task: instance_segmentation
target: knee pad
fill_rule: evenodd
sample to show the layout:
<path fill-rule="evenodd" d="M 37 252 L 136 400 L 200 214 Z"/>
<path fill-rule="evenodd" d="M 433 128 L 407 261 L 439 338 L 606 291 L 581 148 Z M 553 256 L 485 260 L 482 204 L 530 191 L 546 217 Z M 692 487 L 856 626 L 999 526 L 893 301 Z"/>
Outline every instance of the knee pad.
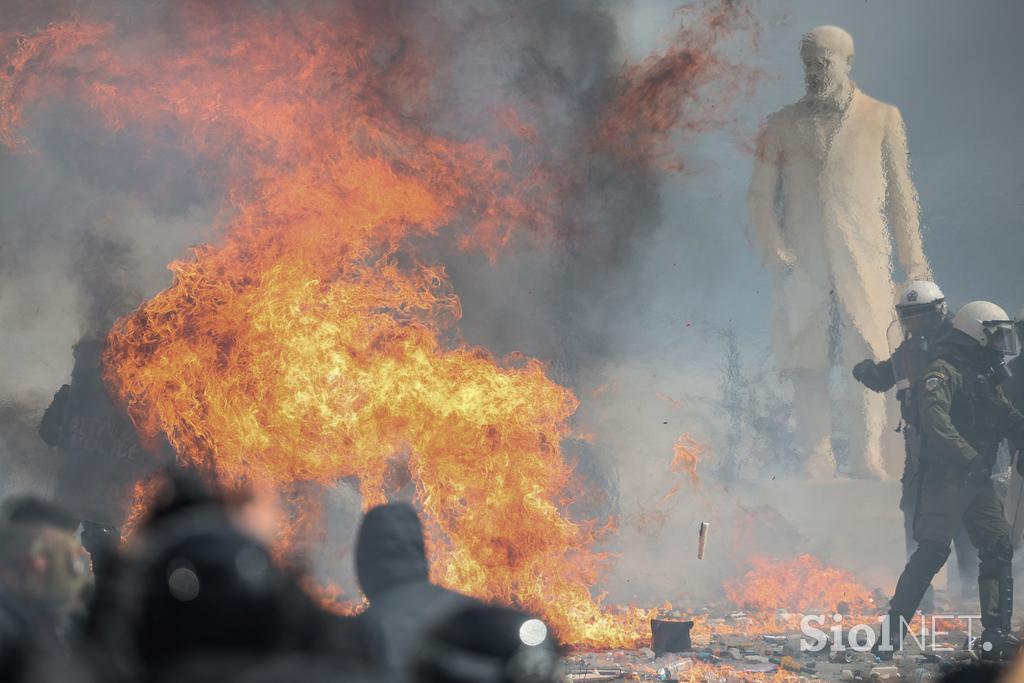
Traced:
<path fill-rule="evenodd" d="M 950 553 L 950 544 L 932 541 L 921 541 L 918 546 L 909 562 L 916 564 L 932 572 L 933 574 L 938 572 L 946 562 Z"/>
<path fill-rule="evenodd" d="M 1008 536 L 1000 536 L 991 544 L 978 550 L 978 554 L 980 562 L 979 576 L 983 578 L 991 578 L 995 576 L 999 568 L 1012 565 L 1013 547 Z"/>
<path fill-rule="evenodd" d="M 1012 543 L 1009 536 L 1001 536 L 997 544 L 997 551 L 999 559 L 1006 562 L 1012 562 L 1014 551 Z"/>

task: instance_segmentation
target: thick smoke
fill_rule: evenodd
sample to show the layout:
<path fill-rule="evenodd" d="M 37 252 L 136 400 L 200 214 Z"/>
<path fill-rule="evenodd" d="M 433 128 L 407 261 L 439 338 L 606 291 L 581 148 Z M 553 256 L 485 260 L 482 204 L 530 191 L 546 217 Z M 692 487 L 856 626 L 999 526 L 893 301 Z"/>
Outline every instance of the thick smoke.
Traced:
<path fill-rule="evenodd" d="M 105 333 L 112 323 L 168 283 L 167 262 L 184 255 L 184 247 L 207 236 L 212 215 L 202 185 L 196 185 L 195 167 L 181 155 L 162 154 L 156 159 L 137 143 L 109 136 L 84 112 L 52 105 L 35 110 L 23 133 L 34 150 L 30 153 L 0 150 L 0 189 L 3 207 L 0 240 L 0 308 L 10 329 L 15 329 L 0 358 L 8 392 L 54 390 L 69 376 L 72 346 L 81 336 Z"/>
<path fill-rule="evenodd" d="M 753 26 L 742 4 L 712 3 L 679 19 L 685 23 L 672 44 L 643 63 L 625 67 L 617 28 L 607 3 L 565 2 L 486 3 L 474 14 L 474 30 L 459 48 L 453 70 L 452 95 L 457 115 L 480 121 L 479 108 L 501 100 L 517 108 L 540 139 L 554 142 L 540 162 L 572 179 L 562 195 L 563 204 L 553 226 L 553 243 L 517 245 L 494 264 L 475 254 L 445 258 L 466 312 L 463 328 L 467 338 L 499 353 L 516 350 L 553 361 L 556 378 L 579 389 L 583 372 L 609 359 L 620 335 L 630 333 L 621 320 L 642 294 L 631 289 L 630 276 L 649 238 L 662 226 L 664 215 L 659 190 L 668 167 L 686 167 L 685 160 L 673 155 L 673 135 L 696 132 L 717 125 L 715 106 L 723 107 L 749 80 L 753 72 L 723 60 L 716 43 Z"/>
<path fill-rule="evenodd" d="M 56 459 L 39 438 L 37 428 L 41 415 L 40 405 L 48 396 L 27 394 L 15 400 L 8 396 L 0 406 L 0 424 L 4 425 L 0 437 L 0 497 L 10 494 L 29 492 L 46 497 L 51 491 L 51 483 L 56 467 Z"/>
<path fill-rule="evenodd" d="M 679 17 L 683 28 L 650 60 L 626 67 L 611 3 L 576 0 L 509 2 L 390 2 L 352 2 L 346 7 L 366 14 L 377 35 L 366 36 L 384 73 L 409 50 L 426 51 L 442 78 L 428 93 L 408 88 L 408 73 L 381 82 L 396 110 L 450 136 L 495 140 L 523 153 L 512 161 L 538 165 L 567 180 L 557 188 L 560 209 L 533 233 L 514 235 L 501 253 L 482 253 L 455 243 L 424 246 L 448 269 L 464 312 L 460 331 L 466 340 L 502 355 L 516 350 L 549 361 L 555 378 L 587 395 L 633 330 L 631 312 L 643 297 L 630 278 L 665 216 L 658 190 L 666 172 L 689 165 L 672 152 L 675 141 L 727 122 L 724 104 L 750 83 L 750 71 L 722 59 L 717 44 L 753 27 L 745 6 L 737 2 L 708 2 Z M 20 131 L 32 152 L 0 150 L 3 233 L 0 244 L 0 313 L 19 334 L 0 354 L 0 370 L 11 379 L 4 400 L 41 413 L 46 397 L 68 378 L 73 343 L 82 335 L 100 332 L 170 281 L 164 265 L 187 254 L 187 245 L 216 239 L 214 220 L 220 210 L 217 167 L 176 150 L 174 143 L 137 139 L 130 129 L 111 136 L 82 105 L 55 99 L 33 108 Z M 72 3 L 82 20 L 112 22 L 120 34 L 174 39 L 176 3 Z M 580 458 L 580 471 L 609 495 L 592 506 L 594 513 L 615 511 L 616 471 L 602 429 L 593 446 L 582 442 L 570 450 Z M 23 5 L 1 20 L 7 41 L 71 16 L 72 2 Z M 233 2 L 209 12 L 260 11 L 262 3 Z M 328 13 L 337 3 L 297 2 L 289 4 Z M 521 141 L 531 136 L 554 143 L 538 150 Z M 501 108 L 515 109 L 518 121 L 502 118 Z M 135 50 L 160 49 L 140 41 Z"/>
<path fill-rule="evenodd" d="M 647 296 L 634 276 L 648 253 L 650 238 L 664 227 L 665 213 L 660 191 L 667 172 L 689 171 L 690 163 L 677 150 L 688 137 L 727 124 L 730 101 L 750 87 L 757 72 L 723 58 L 721 43 L 740 37 L 740 53 L 756 35 L 756 26 L 744 3 L 707 3 L 690 7 L 676 18 L 681 24 L 660 49 L 642 62 L 626 66 L 611 3 L 567 2 L 484 3 L 478 6 L 460 34 L 448 105 L 460 131 L 482 119 L 480 110 L 499 100 L 515 107 L 542 140 L 556 141 L 541 162 L 573 179 L 549 237 L 539 243 L 521 239 L 494 261 L 475 251 L 447 253 L 443 257 L 465 311 L 461 329 L 467 340 L 501 354 L 517 351 L 549 361 L 553 377 L 583 395 L 580 427 L 599 436 L 592 442 L 578 441 L 568 449 L 578 460 L 577 471 L 607 497 L 591 496 L 580 514 L 620 513 L 618 472 L 627 459 L 587 411 L 587 394 L 614 379 L 605 373 L 621 359 L 637 331 L 636 311 L 644 309 Z M 701 249 L 703 225 L 686 222 L 676 228 L 680 241 Z M 703 285 L 714 288 L 728 273 L 708 269 Z M 444 114 L 436 119 L 443 128 L 450 117 Z"/>
<path fill-rule="evenodd" d="M 149 158 L 137 144 L 103 135 L 84 111 L 58 104 L 35 111 L 23 132 L 33 146 L 32 154 L 0 148 L 0 313 L 5 325 L 4 343 L 0 347 L 0 372 L 5 380 L 0 396 L 0 464 L 6 491 L 51 492 L 59 456 L 39 438 L 37 428 L 44 409 L 61 384 L 69 381 L 73 346 L 82 336 L 103 334 L 116 319 L 167 284 L 166 263 L 182 253 L 182 246 L 200 239 L 210 221 L 190 194 L 183 193 L 181 179 L 190 174 L 175 158 Z M 4 29 L 12 31 L 14 20 L 24 20 L 27 27 L 43 25 L 48 19 L 26 11 L 5 16 Z M 177 173 L 180 182 L 168 181 Z"/>

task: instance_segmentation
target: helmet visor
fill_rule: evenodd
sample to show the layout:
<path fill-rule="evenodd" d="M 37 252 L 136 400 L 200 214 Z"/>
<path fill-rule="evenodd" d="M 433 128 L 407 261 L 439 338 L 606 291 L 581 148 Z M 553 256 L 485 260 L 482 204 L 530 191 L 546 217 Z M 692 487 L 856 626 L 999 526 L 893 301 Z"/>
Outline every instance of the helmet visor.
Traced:
<path fill-rule="evenodd" d="M 938 330 L 946 314 L 946 307 L 944 301 L 938 301 L 932 303 L 913 306 L 903 306 L 897 307 L 899 320 L 907 337 L 930 337 Z"/>
<path fill-rule="evenodd" d="M 983 329 L 988 341 L 986 345 L 1009 356 L 1018 354 L 1020 350 L 1018 337 L 1016 331 L 1016 326 L 1010 321 L 988 321 L 983 324 Z"/>

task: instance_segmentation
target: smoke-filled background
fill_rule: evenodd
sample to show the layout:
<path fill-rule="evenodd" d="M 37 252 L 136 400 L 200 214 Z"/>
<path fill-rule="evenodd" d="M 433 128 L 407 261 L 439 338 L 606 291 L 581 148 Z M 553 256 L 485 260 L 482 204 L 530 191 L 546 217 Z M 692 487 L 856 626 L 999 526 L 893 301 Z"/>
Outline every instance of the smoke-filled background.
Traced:
<path fill-rule="evenodd" d="M 796 47 L 803 31 L 828 22 L 848 28 L 858 45 L 853 77 L 868 94 L 901 107 L 908 129 L 914 176 L 920 194 L 926 251 L 953 306 L 983 296 L 1014 310 L 1024 301 L 1024 277 L 1014 261 L 1024 245 L 1015 162 L 1024 148 L 1015 120 L 1021 98 L 1014 87 L 1023 49 L 1013 33 L 1024 12 L 1010 0 L 971 9 L 959 2 L 850 3 L 807 0 L 800 2 L 726 3 L 733 23 L 714 46 L 723 60 L 699 98 L 680 88 L 682 105 L 670 152 L 653 165 L 632 163 L 627 155 L 595 157 L 559 220 L 554 241 L 515 243 L 496 256 L 445 249 L 441 255 L 463 307 L 462 336 L 501 355 L 515 350 L 550 362 L 552 377 L 575 390 L 582 401 L 574 426 L 594 436 L 568 448 L 599 492 L 591 510 L 619 514 L 619 530 L 608 542 L 621 555 L 609 583 L 614 599 L 695 601 L 719 595 L 722 576 L 744 571 L 750 553 L 787 557 L 807 551 L 883 582 L 891 579 L 903 558 L 895 488 L 843 485 L 858 516 L 842 514 L 815 489 L 791 480 L 798 459 L 789 446 L 788 389 L 775 378 L 768 349 L 769 277 L 748 244 L 744 197 L 750 170 L 752 141 L 761 117 L 800 97 L 803 81 Z M 213 240 L 219 196 L 194 158 L 106 132 L 80 103 L 57 100 L 35 110 L 22 132 L 35 150 L 31 155 L 0 148 L 0 315 L 3 319 L 0 472 L 6 490 L 47 490 L 57 456 L 35 439 L 35 426 L 51 395 L 70 375 L 72 344 L 84 334 L 99 332 L 170 282 L 166 263 L 186 256 L 186 246 Z M 432 124 L 440 132 L 464 131 L 495 101 L 525 108 L 546 136 L 571 138 L 598 125 L 626 64 L 642 65 L 649 54 L 667 54 L 688 18 L 676 2 L 537 1 L 529 2 L 362 3 L 365 9 L 422 32 L 433 45 L 448 45 L 452 80 Z M 149 28 L 166 17 L 162 3 L 25 3 L 5 14 L 0 30 L 27 33 L 74 13 Z M 684 432 L 704 444 L 698 485 L 685 478 L 672 496 L 673 445 Z M 330 536 L 339 549 L 347 546 L 357 508 L 341 493 Z M 712 520 L 709 560 L 694 559 L 696 521 Z M 572 154 L 571 144 L 550 154 Z"/>

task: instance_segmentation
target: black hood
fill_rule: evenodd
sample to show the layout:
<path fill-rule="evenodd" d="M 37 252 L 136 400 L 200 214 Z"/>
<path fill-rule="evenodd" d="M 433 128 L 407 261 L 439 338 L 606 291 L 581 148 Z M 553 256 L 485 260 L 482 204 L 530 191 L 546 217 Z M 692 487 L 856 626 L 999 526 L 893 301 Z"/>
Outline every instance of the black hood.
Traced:
<path fill-rule="evenodd" d="M 416 511 L 407 503 L 394 503 L 376 507 L 368 511 L 359 530 L 355 553 L 357 578 L 364 593 L 371 602 L 378 595 L 398 585 L 415 581 L 426 581 L 428 577 L 428 567 L 425 552 L 422 528 Z"/>

